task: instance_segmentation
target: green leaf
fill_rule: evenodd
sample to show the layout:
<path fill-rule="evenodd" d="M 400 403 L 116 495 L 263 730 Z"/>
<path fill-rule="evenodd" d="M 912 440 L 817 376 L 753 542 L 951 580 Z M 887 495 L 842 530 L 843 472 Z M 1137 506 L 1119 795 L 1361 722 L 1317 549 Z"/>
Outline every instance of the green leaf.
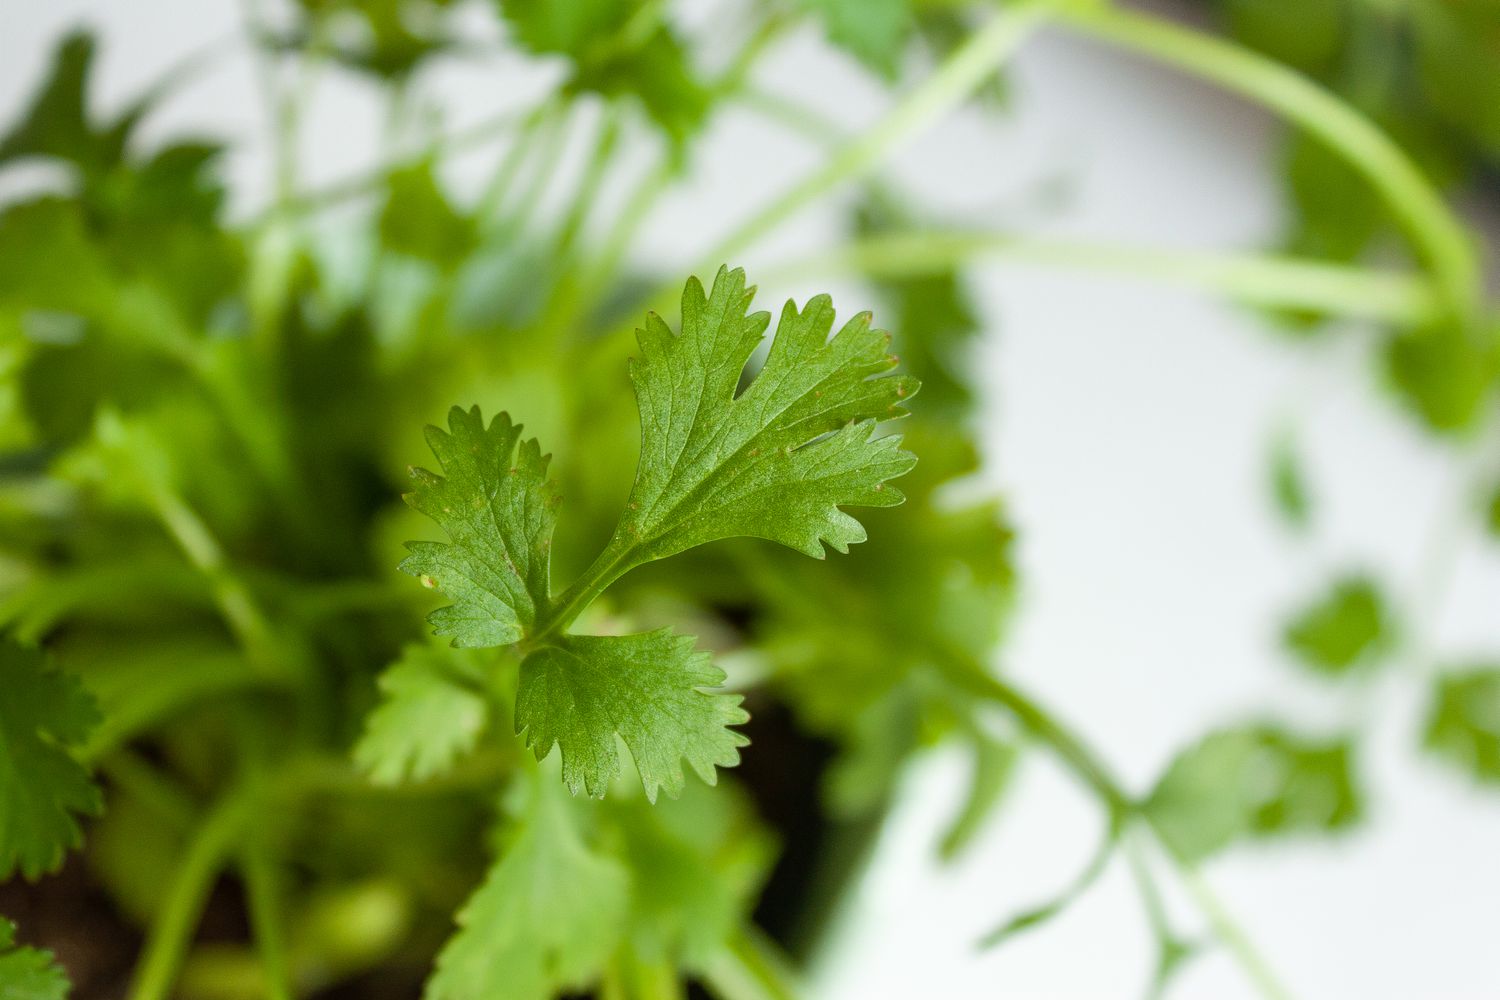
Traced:
<path fill-rule="evenodd" d="M 1500 539 L 1500 485 L 1496 485 L 1493 489 L 1485 507 L 1485 527 L 1492 538 Z"/>
<path fill-rule="evenodd" d="M 712 91 L 698 78 L 685 48 L 661 15 L 660 5 L 644 5 L 625 0 L 586 0 L 564 4 L 546 0 L 496 0 L 519 42 L 534 53 L 565 55 L 574 67 L 568 89 L 595 92 L 608 96 L 631 95 L 638 99 L 649 116 L 679 145 L 704 123 L 712 101 Z"/>
<path fill-rule="evenodd" d="M 543 456 L 535 439 L 520 441 L 522 426 L 512 424 L 507 413 L 496 415 L 487 428 L 477 406 L 467 411 L 455 406 L 449 413 L 449 432 L 429 426 L 426 438 L 447 477 L 419 469 L 410 470 L 417 488 L 405 498 L 412 507 L 436 521 L 447 533 L 451 542 L 408 542 L 409 555 L 399 567 L 453 599 L 455 604 L 434 611 L 428 619 L 437 635 L 451 637 L 455 647 L 501 646 L 517 642 L 549 607 L 550 550 L 558 499 L 545 475 L 550 456 Z"/>
<path fill-rule="evenodd" d="M 1422 91 L 1439 116 L 1464 133 L 1482 151 L 1492 158 L 1500 156 L 1500 11 L 1491 0 L 1430 0 L 1416 5 L 1413 19 L 1417 78 Z"/>
<path fill-rule="evenodd" d="M 898 363 L 887 351 L 889 334 L 871 329 L 869 313 L 856 315 L 830 340 L 834 314 L 828 295 L 814 297 L 801 312 L 788 301 L 763 368 L 741 392 L 744 371 L 768 324 L 769 313 L 746 314 L 754 291 L 745 287 L 744 271 L 721 269 L 708 296 L 696 278 L 689 279 L 682 299 L 682 335 L 675 335 L 654 312 L 637 335 L 643 358 L 630 366 L 642 420 L 642 450 L 636 480 L 612 546 L 627 550 L 636 562 L 662 558 L 706 542 L 736 536 L 764 537 L 821 559 L 825 543 L 842 552 L 866 537 L 864 528 L 840 506 L 895 506 L 905 498 L 886 482 L 911 470 L 916 457 L 899 449 L 899 437 L 875 437 L 876 422 L 905 415 L 900 402 L 916 393 L 918 382 L 909 376 L 881 377 Z"/>
<path fill-rule="evenodd" d="M 584 990 L 597 975 L 619 940 L 628 903 L 629 873 L 615 861 L 592 850 L 583 840 L 567 802 L 553 780 L 528 781 L 520 822 L 495 865 L 458 915 L 459 930 L 442 950 L 423 1000 L 471 1000 L 503 997 L 507 1000 L 547 1000 L 559 992 Z"/>
<path fill-rule="evenodd" d="M 1385 366 L 1390 383 L 1403 403 L 1435 431 L 1451 433 L 1471 428 L 1493 392 L 1500 369 L 1500 352 L 1493 330 L 1474 337 L 1457 328 L 1444 327 L 1405 333 L 1388 340 L 1385 351 Z"/>
<path fill-rule="evenodd" d="M 1500 667 L 1484 666 L 1450 674 L 1439 679 L 1428 714 L 1424 743 L 1428 749 L 1486 784 L 1500 784 Z"/>
<path fill-rule="evenodd" d="M 367 718 L 365 731 L 354 750 L 355 761 L 377 784 L 396 785 L 409 781 L 422 781 L 446 772 L 457 758 L 473 750 L 489 718 L 489 703 L 484 693 L 486 680 L 483 665 L 474 651 L 413 645 L 407 648 L 400 659 L 379 678 L 382 702 Z"/>
<path fill-rule="evenodd" d="M 606 813 L 613 842 L 633 876 L 629 915 L 626 922 L 629 945 L 636 958 L 649 965 L 667 962 L 679 969 L 695 969 L 714 958 L 751 915 L 763 880 L 775 855 L 770 836 L 758 826 L 753 806 L 745 795 L 732 786 L 711 791 L 697 786 L 677 800 L 650 805 L 638 798 L 617 800 Z"/>
<path fill-rule="evenodd" d="M 67 850 L 80 844 L 82 837 L 76 814 L 95 814 L 102 806 L 101 796 L 84 768 L 66 749 L 84 742 L 100 717 L 91 697 L 71 678 L 47 667 L 42 654 L 4 639 L 0 645 L 0 743 L 7 750 L 0 758 L 0 881 L 19 871 L 32 880 L 60 865 Z"/>
<path fill-rule="evenodd" d="M 56 963 L 51 952 L 28 947 L 17 947 L 15 943 L 15 926 L 6 919 L 0 917 L 0 996 L 8 1000 L 66 1000 L 71 988 L 65 973 Z"/>
<path fill-rule="evenodd" d="M 1327 592 L 1288 623 L 1284 636 L 1286 646 L 1302 663 L 1316 672 L 1331 676 L 1346 675 L 1358 664 L 1368 661 L 1390 645 L 1390 614 L 1380 592 L 1373 580 L 1360 575 L 1348 575 L 1335 581 Z"/>
<path fill-rule="evenodd" d="M 440 188 L 431 162 L 425 162 L 398 171 L 391 175 L 386 202 L 379 217 L 379 231 L 383 243 L 390 250 L 448 267 L 455 266 L 473 251 L 478 239 L 472 221 L 459 213 Z"/>
<path fill-rule="evenodd" d="M 66 36 L 55 51 L 49 79 L 40 87 L 25 115 L 0 142 L 0 163 L 27 156 L 52 157 L 70 162 L 87 172 L 102 172 L 116 165 L 121 159 L 126 141 L 144 108 L 139 105 L 130 109 L 111 125 L 96 129 L 89 120 L 87 101 L 88 82 L 94 53 L 94 40 L 88 32 L 76 31 Z"/>
<path fill-rule="evenodd" d="M 1272 497 L 1277 510 L 1287 525 L 1300 530 L 1307 527 L 1311 518 L 1311 499 L 1301 458 L 1289 436 L 1279 436 L 1271 451 L 1270 480 Z"/>
<path fill-rule="evenodd" d="M 1202 860 L 1238 840 L 1308 832 L 1335 832 L 1348 827 L 1358 820 L 1363 808 L 1352 770 L 1353 745 L 1346 740 L 1308 740 L 1268 723 L 1216 732 L 1182 753 L 1170 766 L 1142 807 L 1150 822 L 1174 854 L 1189 862 Z"/>
<path fill-rule="evenodd" d="M 1313 75 L 1318 75 L 1335 67 L 1350 36 L 1349 14 L 1345 0 L 1224 0 L 1229 32 L 1237 39 L 1281 61 Z"/>
<path fill-rule="evenodd" d="M 703 691 L 722 684 L 725 676 L 706 653 L 693 651 L 693 639 L 664 629 L 630 636 L 561 636 L 523 660 L 516 706 L 516 726 L 540 761 L 557 745 L 561 748 L 563 779 L 571 791 L 601 798 L 620 769 L 616 738 L 622 739 L 632 753 L 649 801 L 663 788 L 674 798 L 684 788 L 683 759 L 710 785 L 716 781 L 715 767 L 735 766 L 746 737 L 727 728 L 748 721 L 739 696 Z"/>
<path fill-rule="evenodd" d="M 829 40 L 843 48 L 874 72 L 887 79 L 894 79 L 900 67 L 900 60 L 914 25 L 910 0 L 801 0 L 803 6 L 821 17 L 825 24 Z"/>

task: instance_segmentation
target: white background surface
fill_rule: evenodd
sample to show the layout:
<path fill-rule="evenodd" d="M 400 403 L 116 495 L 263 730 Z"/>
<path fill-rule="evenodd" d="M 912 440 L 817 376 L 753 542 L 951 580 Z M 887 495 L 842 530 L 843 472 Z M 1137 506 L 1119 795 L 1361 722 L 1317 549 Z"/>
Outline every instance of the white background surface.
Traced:
<path fill-rule="evenodd" d="M 1456 465 L 1376 391 L 1368 339 L 1355 329 L 1340 341 L 1304 346 L 1277 337 L 1252 315 L 1183 290 L 996 263 L 974 271 L 990 326 L 979 361 L 990 399 L 986 420 L 991 479 L 1005 490 L 1019 526 L 1024 595 L 1004 667 L 1085 734 L 1134 789 L 1146 788 L 1172 754 L 1214 725 L 1272 711 L 1315 727 L 1366 726 L 1371 821 L 1342 840 L 1238 851 L 1208 867 L 1208 877 L 1299 998 L 1500 998 L 1500 804 L 1416 755 L 1424 666 L 1404 663 L 1366 699 L 1299 679 L 1275 644 L 1282 615 L 1337 570 L 1358 564 L 1399 585 L 1403 609 L 1416 608 L 1436 522 L 1451 520 L 1465 486 Z M 1048 33 L 1028 45 L 1014 69 L 1014 113 L 1002 117 L 966 112 L 934 129 L 895 161 L 895 174 L 939 213 L 1054 235 L 1184 248 L 1249 248 L 1266 243 L 1279 228 L 1275 127 L 1256 113 L 1175 76 L 1068 38 Z M 964 763 L 941 756 L 920 764 L 813 989 L 819 999 L 1138 997 L 1153 959 L 1136 895 L 1122 864 L 1064 918 L 987 955 L 970 947 L 978 934 L 1066 883 L 1098 842 L 1101 817 L 1058 769 L 1034 754 L 1007 806 L 966 863 L 946 871 L 932 861 L 932 842 L 962 793 Z M 57 33 L 78 22 L 101 29 L 99 110 L 114 110 L 173 60 L 238 30 L 239 7 L 228 0 L 0 1 L 0 120 L 9 121 L 40 77 Z M 670 272 L 816 162 L 817 150 L 743 111 L 719 115 L 685 185 L 651 218 L 637 251 Z M 147 121 L 148 139 L 194 131 L 231 139 L 237 213 L 264 203 L 269 172 L 264 112 L 244 49 L 228 48 L 213 71 Z M 300 163 L 310 183 L 332 181 L 375 160 L 381 117 L 370 87 L 333 71 L 318 79 Z M 808 100 L 855 128 L 876 118 L 887 99 L 858 71 L 807 32 L 774 50 L 759 77 L 767 88 Z M 1500 556 L 1469 535 L 1432 635 L 1450 658 L 1500 657 Z M 548 76 L 505 57 L 452 66 L 418 81 L 434 130 L 480 120 L 541 90 Z M 1299 544 L 1276 523 L 1266 497 L 1265 456 L 1272 431 L 1288 417 L 1302 425 L 1317 507 L 1313 541 Z M 742 262 L 751 269 L 825 245 L 840 229 L 838 206 L 824 205 L 777 231 Z M 1221 1000 L 1254 995 L 1226 953 L 1214 952 L 1190 967 L 1171 996 Z M 494 164 L 492 152 L 456 164 L 453 180 L 469 187 Z M 763 287 L 762 306 L 830 284 L 812 277 L 803 286 Z M 684 20 L 709 25 L 719 6 L 694 3 Z M 1184 931 L 1200 926 L 1190 904 L 1171 900 Z M 480 9 L 471 21 L 491 37 L 496 31 Z M 862 294 L 834 284 L 838 302 Z"/>

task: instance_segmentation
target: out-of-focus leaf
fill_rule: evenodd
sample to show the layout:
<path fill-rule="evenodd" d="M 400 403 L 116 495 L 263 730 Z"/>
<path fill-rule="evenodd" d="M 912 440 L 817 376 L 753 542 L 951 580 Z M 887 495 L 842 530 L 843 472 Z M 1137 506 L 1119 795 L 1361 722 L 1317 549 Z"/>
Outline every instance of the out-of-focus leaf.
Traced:
<path fill-rule="evenodd" d="M 1485 506 L 1485 526 L 1489 534 L 1496 539 L 1500 539 L 1500 485 L 1497 485 L 1493 490 Z"/>
<path fill-rule="evenodd" d="M 1344 0 L 1223 0 L 1228 30 L 1238 40 L 1278 60 L 1315 76 L 1322 76 L 1335 68 L 1349 37 L 1350 5 Z"/>
<path fill-rule="evenodd" d="M 292 37 L 280 40 L 280 47 L 295 49 L 315 47 L 347 66 L 385 79 L 396 80 L 408 76 L 425 60 L 446 50 L 452 42 L 444 35 L 443 13 L 452 6 L 451 0 L 297 0 L 310 22 Z M 269 44 L 278 44 L 278 40 L 270 39 Z"/>
<path fill-rule="evenodd" d="M 1289 437 L 1282 436 L 1277 439 L 1272 451 L 1270 466 L 1270 481 L 1272 497 L 1278 512 L 1287 524 L 1298 529 L 1304 529 L 1308 526 L 1311 515 L 1311 499 L 1301 458 Z"/>
<path fill-rule="evenodd" d="M 1424 96 L 1439 114 L 1491 157 L 1500 157 L 1500 7 L 1490 0 L 1424 0 L 1413 4 L 1416 71 Z"/>
<path fill-rule="evenodd" d="M 713 957 L 749 917 L 773 854 L 770 838 L 756 825 L 751 805 L 733 785 L 711 790 L 695 785 L 680 798 L 651 805 L 638 798 L 620 800 L 606 810 L 605 823 L 632 878 L 627 938 L 636 957 L 647 964 L 666 962 L 677 968 L 696 969 Z"/>
<path fill-rule="evenodd" d="M 102 806 L 100 792 L 68 749 L 83 743 L 99 720 L 98 709 L 90 697 L 74 679 L 48 667 L 41 653 L 4 640 L 0 642 L 0 738 L 6 752 L 0 756 L 0 881 L 17 872 L 32 880 L 60 865 L 67 850 L 80 844 L 82 835 L 77 816 L 96 813 Z"/>
<path fill-rule="evenodd" d="M 564 4 L 543 0 L 495 0 L 521 43 L 533 53 L 565 55 L 574 67 L 569 86 L 575 91 L 596 92 L 607 96 L 632 95 L 639 99 L 648 116 L 679 146 L 705 122 L 712 100 L 711 90 L 698 78 L 685 48 L 663 18 L 660 5 L 639 5 L 624 0 L 593 0 Z"/>
<path fill-rule="evenodd" d="M 103 173 L 116 165 L 122 157 L 125 143 L 144 108 L 139 106 L 130 109 L 115 122 L 99 128 L 92 125 L 87 106 L 88 82 L 94 51 L 93 37 L 85 32 L 74 32 L 63 39 L 54 54 L 50 77 L 40 88 L 27 111 L 0 143 L 0 162 L 30 156 L 50 157 L 68 161 L 87 173 Z"/>
<path fill-rule="evenodd" d="M 963 286 L 962 274 L 954 268 L 903 279 L 874 279 L 874 283 L 892 311 L 893 344 L 904 365 L 922 384 L 922 419 L 958 422 L 970 415 L 974 401 L 972 348 L 980 330 L 980 320 Z M 891 197 L 874 192 L 859 205 L 854 216 L 854 233 L 862 237 L 897 232 L 913 223 Z"/>
<path fill-rule="evenodd" d="M 629 874 L 622 865 L 587 845 L 573 818 L 572 807 L 555 779 L 525 781 L 526 800 L 518 811 L 517 824 L 489 874 L 458 915 L 459 930 L 443 950 L 424 994 L 425 1000 L 471 1000 L 482 997 L 504 997 L 508 1000 L 546 1000 L 560 992 L 581 990 L 590 985 L 621 937 L 629 904 Z"/>
<path fill-rule="evenodd" d="M 1361 575 L 1349 575 L 1336 580 L 1329 589 L 1288 623 L 1284 637 L 1287 648 L 1294 653 L 1302 664 L 1319 673 L 1332 676 L 1346 674 L 1359 663 L 1366 662 L 1390 644 L 1390 614 L 1381 593 L 1373 580 Z"/>
<path fill-rule="evenodd" d="M 910 0 L 800 0 L 803 6 L 823 19 L 830 41 L 843 48 L 874 72 L 887 79 L 894 79 L 900 67 L 900 58 L 911 35 L 914 21 Z"/>
<path fill-rule="evenodd" d="M 70 991 L 70 984 L 65 973 L 55 961 L 51 952 L 15 945 L 15 925 L 0 917 L 0 996 L 8 1000 L 66 1000 Z"/>
<path fill-rule="evenodd" d="M 1481 666 L 1445 675 L 1438 681 L 1428 713 L 1424 742 L 1428 749 L 1481 782 L 1500 785 L 1500 667 Z"/>
<path fill-rule="evenodd" d="M 471 252 L 477 243 L 475 228 L 471 220 L 456 210 L 439 187 L 432 163 L 426 162 L 396 171 L 390 177 L 387 198 L 379 219 L 379 230 L 382 241 L 388 249 L 447 267 L 454 267 Z"/>
<path fill-rule="evenodd" d="M 400 660 L 390 666 L 380 678 L 381 703 L 367 718 L 365 731 L 354 750 L 355 761 L 377 784 L 394 785 L 409 781 L 422 781 L 445 772 L 459 756 L 472 751 L 489 719 L 489 705 L 484 693 L 485 674 L 479 653 L 447 646 L 415 645 L 407 648 Z"/>
<path fill-rule="evenodd" d="M 1500 350 L 1493 330 L 1474 335 L 1449 326 L 1428 330 L 1407 332 L 1389 339 L 1385 351 L 1385 366 L 1390 383 L 1404 404 L 1432 429 L 1439 432 L 1459 432 L 1473 426 L 1486 401 L 1492 398 L 1500 366 Z"/>
<path fill-rule="evenodd" d="M 1256 725 L 1216 732 L 1177 756 L 1143 805 L 1148 819 L 1170 849 L 1185 861 L 1200 861 L 1239 840 L 1292 834 L 1336 832 L 1352 825 L 1362 814 L 1361 798 L 1352 769 L 1353 745 L 1346 740 L 1309 740 L 1272 725 Z"/>

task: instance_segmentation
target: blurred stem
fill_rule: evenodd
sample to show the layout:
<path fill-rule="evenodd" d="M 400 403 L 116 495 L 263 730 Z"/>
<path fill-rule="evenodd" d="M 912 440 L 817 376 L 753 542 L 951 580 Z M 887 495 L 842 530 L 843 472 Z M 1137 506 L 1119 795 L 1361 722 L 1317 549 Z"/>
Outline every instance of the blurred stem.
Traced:
<path fill-rule="evenodd" d="M 1001 10 L 869 130 L 851 140 L 812 173 L 794 185 L 735 230 L 702 258 L 712 268 L 735 256 L 816 199 L 843 182 L 861 177 L 967 98 L 1018 49 L 1022 42 L 1041 24 L 1054 4 L 1038 0 L 1023 0 Z"/>
<path fill-rule="evenodd" d="M 264 831 L 255 830 L 240 853 L 240 869 L 245 885 L 252 934 L 266 980 L 267 1000 L 294 1000 L 285 937 L 282 931 L 281 892 L 274 859 L 264 839 Z"/>
<path fill-rule="evenodd" d="M 570 269 L 567 262 L 574 248 L 575 242 L 596 199 L 620 136 L 620 121 L 617 107 L 607 102 L 603 107 L 592 149 L 577 189 L 556 237 L 554 254 L 559 261 L 558 268 L 565 273 Z"/>
<path fill-rule="evenodd" d="M 984 669 L 983 665 L 957 652 L 941 665 L 943 675 L 962 689 L 982 699 L 1001 705 L 1095 792 L 1115 820 L 1126 827 L 1136 820 L 1159 841 L 1151 822 L 1083 740 L 1027 694 Z M 1163 845 L 1163 850 L 1214 930 L 1215 937 L 1229 949 L 1240 966 L 1267 1000 L 1288 1000 L 1290 995 L 1243 929 L 1239 926 L 1194 865 L 1177 856 Z"/>
<path fill-rule="evenodd" d="M 533 142 L 539 129 L 559 111 L 564 104 L 558 95 L 553 95 L 523 115 L 506 115 L 505 119 L 509 126 L 518 125 L 514 140 L 503 156 L 477 201 L 475 213 L 477 219 L 483 224 L 497 216 L 503 201 L 512 188 L 516 177 L 528 155 L 534 148 Z M 443 142 L 441 147 L 444 152 L 451 152 L 455 146 L 451 139 Z M 426 155 L 435 156 L 440 147 L 435 143 Z"/>
<path fill-rule="evenodd" d="M 192 839 L 150 929 L 128 996 L 130 1000 L 168 1000 L 213 885 L 237 839 L 251 815 L 256 799 L 247 785 L 242 785 L 225 794 L 207 816 Z"/>
<path fill-rule="evenodd" d="M 1247 304 L 1313 310 L 1417 325 L 1441 315 L 1443 306 L 1425 277 L 1268 254 L 1220 254 L 1051 240 L 1023 235 L 952 232 L 919 232 L 872 237 L 847 243 L 777 268 L 772 274 L 846 273 L 898 278 L 937 273 L 982 257 L 1066 269 L 1078 269 L 1143 278 L 1210 290 Z"/>
<path fill-rule="evenodd" d="M 1385 201 L 1433 276 L 1449 315 L 1465 323 L 1474 321 L 1483 302 L 1478 260 L 1464 227 L 1410 157 L 1362 113 L 1318 84 L 1282 64 L 1236 44 L 1149 15 L 1131 12 L 1107 4 L 1078 4 L 1059 11 L 1059 20 L 1081 32 L 1140 53 L 1219 84 L 1281 115 L 1311 133 L 1365 176 Z"/>
<path fill-rule="evenodd" d="M 380 190 L 394 174 L 436 157 L 459 154 L 482 146 L 500 137 L 522 129 L 535 113 L 509 110 L 430 142 L 417 152 L 395 158 L 326 186 L 294 195 L 288 205 L 288 211 L 310 214 Z M 264 224 L 272 212 L 251 219 L 248 224 L 252 228 Z"/>
<path fill-rule="evenodd" d="M 710 992 L 719 1000 L 797 1000 L 798 990 L 785 960 L 770 941 L 756 927 L 746 925 L 742 927 L 718 953 L 699 970 Z"/>

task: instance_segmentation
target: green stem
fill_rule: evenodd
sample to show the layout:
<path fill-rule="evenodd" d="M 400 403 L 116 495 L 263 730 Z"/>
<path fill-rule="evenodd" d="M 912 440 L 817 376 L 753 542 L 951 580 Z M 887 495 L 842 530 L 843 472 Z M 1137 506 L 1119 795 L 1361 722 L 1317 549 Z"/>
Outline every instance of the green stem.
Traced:
<path fill-rule="evenodd" d="M 197 925 L 214 883 L 233 847 L 234 842 L 251 816 L 255 798 L 242 786 L 226 794 L 208 815 L 189 844 L 164 901 L 153 922 L 129 992 L 129 1000 L 167 1000 L 192 940 Z"/>
<path fill-rule="evenodd" d="M 281 893 L 276 867 L 262 828 L 253 830 L 240 854 L 240 869 L 245 885 L 252 934 L 266 980 L 267 1000 L 293 1000 L 294 995 L 285 938 L 282 929 Z"/>
<path fill-rule="evenodd" d="M 1044 20 L 1053 5 L 1039 0 L 1024 0 L 1003 9 L 873 127 L 846 144 L 826 162 L 740 226 L 703 257 L 712 268 L 737 255 L 813 201 L 841 183 L 864 175 L 972 94 L 988 76 L 997 70 Z"/>
<path fill-rule="evenodd" d="M 709 991 L 720 1000 L 797 1000 L 798 990 L 786 962 L 759 930 L 751 926 L 744 926 L 700 971 Z"/>
<path fill-rule="evenodd" d="M 1214 254 L 1052 240 L 1023 235 L 949 232 L 916 232 L 866 238 L 827 250 L 775 269 L 771 275 L 803 276 L 810 272 L 864 274 L 885 278 L 900 278 L 941 272 L 981 257 L 1059 268 L 1075 268 L 1207 289 L 1253 305 L 1312 309 L 1345 316 L 1364 317 L 1416 325 L 1442 315 L 1442 303 L 1426 278 L 1406 274 L 1266 254 Z"/>
<path fill-rule="evenodd" d="M 1367 178 L 1387 204 L 1432 275 L 1450 315 L 1462 321 L 1472 321 L 1482 301 L 1480 268 L 1464 227 L 1410 157 L 1364 115 L 1326 89 L 1284 65 L 1230 42 L 1150 16 L 1099 4 L 1079 4 L 1059 12 L 1061 22 L 1094 37 L 1139 52 L 1220 85 L 1272 110 L 1316 136 Z"/>
<path fill-rule="evenodd" d="M 1118 820 L 1138 820 L 1160 840 L 1151 822 L 1081 739 L 1025 693 L 966 659 L 954 655 L 943 668 L 944 676 L 975 696 L 1001 705 L 1095 792 Z M 1216 938 L 1230 950 L 1241 967 L 1268 1000 L 1288 1000 L 1290 995 L 1243 929 L 1239 926 L 1195 867 L 1163 848 L 1213 929 Z"/>

